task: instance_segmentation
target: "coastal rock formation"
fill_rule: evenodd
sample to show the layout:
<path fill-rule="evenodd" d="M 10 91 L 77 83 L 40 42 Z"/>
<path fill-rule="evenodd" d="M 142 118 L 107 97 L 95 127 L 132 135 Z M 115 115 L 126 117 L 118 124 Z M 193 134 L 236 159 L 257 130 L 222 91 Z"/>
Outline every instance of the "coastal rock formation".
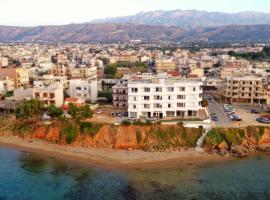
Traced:
<path fill-rule="evenodd" d="M 232 155 L 232 156 L 239 157 L 244 157 L 248 155 L 248 150 L 242 146 L 233 144 L 231 147 L 230 152 Z"/>
<path fill-rule="evenodd" d="M 90 124 L 90 129 L 85 132 L 83 132 L 79 125 L 75 125 L 75 132 L 74 137 L 70 143 L 66 141 L 66 135 L 63 135 L 63 129 L 66 125 L 65 123 L 57 122 L 49 125 L 41 124 L 32 124 L 28 127 L 24 124 L 15 122 L 10 130 L 16 130 L 14 134 L 26 139 L 28 138 L 39 139 L 52 143 L 63 145 L 68 145 L 79 146 L 87 148 L 99 148 L 130 149 L 141 149 L 147 151 L 164 151 L 168 152 L 173 151 L 180 151 L 182 150 L 196 147 L 197 140 L 201 136 L 202 132 L 200 129 L 184 128 L 181 124 L 177 125 L 126 125 L 119 126 Z M 223 156 L 230 154 L 239 157 L 245 156 L 250 152 L 259 151 L 270 152 L 270 127 L 254 127 L 250 126 L 245 128 L 214 128 L 209 132 L 204 141 L 203 148 L 208 152 L 216 152 Z"/>
<path fill-rule="evenodd" d="M 103 148 L 110 148 L 114 147 L 115 141 L 115 132 L 114 127 L 112 127 L 109 125 L 104 125 L 100 130 L 94 137 L 93 139 L 94 147 Z"/>

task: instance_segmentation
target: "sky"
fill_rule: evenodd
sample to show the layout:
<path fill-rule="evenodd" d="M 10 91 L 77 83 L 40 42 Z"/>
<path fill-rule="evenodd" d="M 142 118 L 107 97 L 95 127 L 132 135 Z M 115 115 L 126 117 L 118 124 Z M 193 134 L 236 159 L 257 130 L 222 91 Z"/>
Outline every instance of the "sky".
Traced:
<path fill-rule="evenodd" d="M 182 10 L 193 9 L 209 11 L 234 12 L 248 11 L 269 12 L 270 14 L 270 0 L 0 0 L 0 25 L 30 26 L 45 25 L 55 25 L 75 23 L 89 22 L 94 19 L 132 15 L 142 11 L 167 10 L 184 9 Z"/>

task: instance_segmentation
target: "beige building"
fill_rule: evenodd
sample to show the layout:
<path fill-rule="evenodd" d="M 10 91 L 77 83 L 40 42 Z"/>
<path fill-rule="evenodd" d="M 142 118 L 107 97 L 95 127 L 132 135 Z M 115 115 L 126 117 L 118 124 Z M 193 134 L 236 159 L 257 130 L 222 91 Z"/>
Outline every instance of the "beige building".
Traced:
<path fill-rule="evenodd" d="M 34 99 L 38 99 L 43 102 L 45 106 L 54 105 L 58 107 L 62 106 L 64 102 L 63 86 L 60 84 L 57 84 L 53 85 L 38 87 L 34 87 L 32 91 L 32 94 Z"/>
<path fill-rule="evenodd" d="M 1 68 L 0 71 L 0 77 L 7 76 L 9 79 L 14 81 L 14 87 L 17 88 L 22 87 L 26 87 L 29 83 L 29 79 L 28 70 L 23 68 Z"/>
<path fill-rule="evenodd" d="M 175 71 L 176 69 L 176 63 L 171 59 L 159 59 L 155 61 L 156 65 L 156 71 L 158 72 L 162 72 Z"/>
<path fill-rule="evenodd" d="M 235 76 L 243 76 L 249 72 L 249 69 L 246 67 L 225 67 L 223 68 L 222 68 L 219 74 L 220 78 L 224 79 L 225 78 Z"/>
<path fill-rule="evenodd" d="M 266 78 L 249 76 L 245 76 L 247 77 L 231 77 L 226 79 L 226 88 L 224 94 L 225 100 L 226 102 L 235 103 L 252 104 L 250 105 L 257 104 L 269 104 L 269 86 Z"/>
<path fill-rule="evenodd" d="M 2 93 L 2 94 L 7 92 L 10 91 L 14 90 L 14 81 L 7 76 L 2 76 L 4 77 L 0 77 L 0 93 Z"/>
<path fill-rule="evenodd" d="M 84 67 L 82 68 L 71 68 L 67 69 L 67 77 L 72 78 L 70 79 L 76 78 L 76 79 L 80 78 L 84 78 L 95 79 L 97 78 L 97 67 Z"/>

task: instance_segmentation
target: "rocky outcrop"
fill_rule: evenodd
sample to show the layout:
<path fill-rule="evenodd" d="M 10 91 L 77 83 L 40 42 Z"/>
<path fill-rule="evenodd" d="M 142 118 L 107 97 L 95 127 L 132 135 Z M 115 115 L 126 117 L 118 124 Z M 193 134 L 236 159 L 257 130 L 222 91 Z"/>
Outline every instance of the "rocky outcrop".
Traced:
<path fill-rule="evenodd" d="M 232 156 L 239 157 L 243 157 L 248 156 L 249 152 L 248 149 L 247 149 L 244 147 L 240 145 L 238 145 L 232 144 L 231 147 L 230 152 Z"/>
<path fill-rule="evenodd" d="M 257 146 L 257 150 L 261 152 L 270 153 L 270 144 L 261 144 Z"/>

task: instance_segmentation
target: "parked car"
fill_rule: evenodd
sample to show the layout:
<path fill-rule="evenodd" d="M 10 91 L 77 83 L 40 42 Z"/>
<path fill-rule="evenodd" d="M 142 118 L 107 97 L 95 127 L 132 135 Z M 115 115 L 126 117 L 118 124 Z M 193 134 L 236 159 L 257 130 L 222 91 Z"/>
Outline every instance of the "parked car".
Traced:
<path fill-rule="evenodd" d="M 251 109 L 251 113 L 254 114 L 258 114 L 260 112 L 256 109 Z"/>
<path fill-rule="evenodd" d="M 122 115 L 123 117 L 122 112 L 117 112 L 116 116 L 117 114 L 117 117 L 122 117 Z"/>
<path fill-rule="evenodd" d="M 211 116 L 211 120 L 214 121 L 218 121 L 218 117 L 216 116 Z"/>
<path fill-rule="evenodd" d="M 264 117 L 259 117 L 261 118 L 257 118 L 256 121 L 260 122 L 258 123 L 270 124 L 270 120 L 268 118 Z"/>
<path fill-rule="evenodd" d="M 262 116 L 260 117 L 266 118 L 270 120 L 270 115 L 268 114 Z"/>
<path fill-rule="evenodd" d="M 124 112 L 123 115 L 124 117 L 128 117 L 128 112 Z"/>

